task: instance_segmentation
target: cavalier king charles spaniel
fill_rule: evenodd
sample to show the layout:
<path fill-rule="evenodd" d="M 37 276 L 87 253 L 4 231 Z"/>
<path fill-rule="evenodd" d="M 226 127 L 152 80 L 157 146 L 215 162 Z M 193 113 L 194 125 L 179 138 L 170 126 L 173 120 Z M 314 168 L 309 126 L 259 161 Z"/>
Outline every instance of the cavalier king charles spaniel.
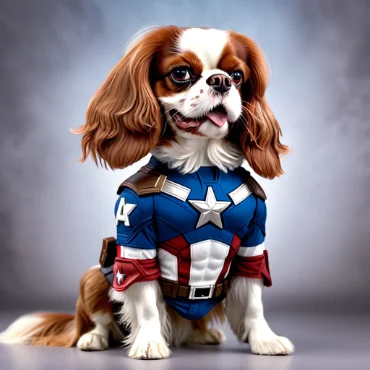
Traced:
<path fill-rule="evenodd" d="M 194 344 L 219 344 L 225 339 L 222 331 L 211 326 L 214 321 L 227 319 L 233 332 L 241 342 L 249 343 L 252 353 L 267 355 L 291 354 L 295 348 L 287 338 L 274 334 L 263 315 L 262 295 L 263 285 L 271 285 L 267 252 L 264 248 L 265 196 L 258 184 L 241 165 L 245 160 L 258 175 L 270 179 L 283 174 L 279 157 L 289 149 L 280 142 L 281 130 L 265 98 L 268 76 L 267 66 L 261 51 L 254 41 L 238 32 L 201 28 L 183 28 L 169 26 L 152 29 L 134 38 L 124 55 L 95 94 L 88 106 L 85 125 L 73 132 L 82 135 L 83 162 L 90 156 L 96 162 L 114 169 L 126 168 L 151 153 L 152 157 L 148 165 L 122 184 L 119 201 L 116 206 L 117 240 L 113 239 L 114 258 L 110 266 L 104 262 L 109 249 L 103 248 L 102 266 L 92 268 L 82 277 L 75 315 L 47 313 L 27 315 L 14 322 L 0 337 L 2 342 L 57 346 L 76 346 L 82 350 L 107 350 L 112 343 L 123 343 L 129 347 L 129 357 L 137 359 L 161 359 L 170 357 L 169 345 Z"/>

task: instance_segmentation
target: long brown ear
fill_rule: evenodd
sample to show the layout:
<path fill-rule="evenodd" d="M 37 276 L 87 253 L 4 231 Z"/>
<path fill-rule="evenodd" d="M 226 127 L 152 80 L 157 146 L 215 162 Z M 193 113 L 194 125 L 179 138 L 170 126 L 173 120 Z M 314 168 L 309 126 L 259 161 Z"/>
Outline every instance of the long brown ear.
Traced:
<path fill-rule="evenodd" d="M 240 146 L 249 164 L 256 173 L 264 177 L 271 179 L 282 174 L 283 172 L 280 161 L 280 156 L 288 152 L 289 148 L 280 142 L 281 129 L 266 100 L 265 93 L 268 81 L 268 70 L 265 60 L 261 51 L 254 41 L 240 34 L 233 33 L 231 36 L 237 46 L 248 66 L 250 74 L 247 80 L 242 87 L 243 111 L 243 117 L 237 125 L 237 128 L 240 139 Z"/>
<path fill-rule="evenodd" d="M 113 69 L 105 81 L 95 94 L 89 104 L 86 115 L 86 123 L 78 129 L 72 132 L 82 135 L 82 162 L 90 155 L 95 162 L 113 168 L 123 168 L 136 162 L 148 154 L 158 141 L 162 131 L 162 119 L 159 105 L 152 90 L 149 73 L 153 56 L 163 41 L 165 29 L 158 29 L 148 34 L 135 44 Z"/>

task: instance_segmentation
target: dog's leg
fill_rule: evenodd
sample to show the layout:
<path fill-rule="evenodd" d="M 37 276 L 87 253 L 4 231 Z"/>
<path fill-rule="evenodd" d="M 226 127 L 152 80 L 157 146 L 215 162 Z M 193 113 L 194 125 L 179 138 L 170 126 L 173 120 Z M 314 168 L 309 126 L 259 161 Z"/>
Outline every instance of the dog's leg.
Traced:
<path fill-rule="evenodd" d="M 157 281 L 149 281 L 147 282 L 139 282 L 135 283 L 123 292 L 111 291 L 111 299 L 122 303 L 121 318 L 122 324 L 130 326 L 131 332 L 129 336 L 125 339 L 125 343 L 130 346 L 129 357 L 136 359 L 161 359 L 170 357 L 170 352 L 167 342 L 170 336 L 170 326 L 161 291 Z"/>
<path fill-rule="evenodd" d="M 287 338 L 276 335 L 270 328 L 264 317 L 263 310 L 262 297 L 263 283 L 262 279 L 257 279 L 241 277 L 236 277 L 232 283 L 226 301 L 226 313 L 232 329 L 240 341 L 249 343 L 253 353 L 264 355 L 272 355 L 291 354 L 294 350 L 294 346 Z"/>
<path fill-rule="evenodd" d="M 99 269 L 96 267 L 86 273 L 81 280 L 80 287 L 80 300 L 89 319 L 92 324 L 92 329 L 82 334 L 78 339 L 77 346 L 80 350 L 87 351 L 96 351 L 107 350 L 109 347 L 109 339 L 113 317 L 111 304 L 109 301 L 109 284 Z"/>
<path fill-rule="evenodd" d="M 110 332 L 109 328 L 113 317 L 106 313 L 95 313 L 90 318 L 93 323 L 94 323 L 95 327 L 94 329 L 86 333 L 80 337 L 77 343 L 77 347 L 81 350 L 86 351 L 96 351 L 107 350 L 109 347 L 109 336 Z"/>

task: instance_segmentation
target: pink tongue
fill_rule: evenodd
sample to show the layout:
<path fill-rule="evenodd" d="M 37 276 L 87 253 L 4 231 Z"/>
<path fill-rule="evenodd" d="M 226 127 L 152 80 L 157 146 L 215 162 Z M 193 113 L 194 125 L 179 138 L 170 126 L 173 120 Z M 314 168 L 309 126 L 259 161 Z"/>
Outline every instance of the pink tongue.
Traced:
<path fill-rule="evenodd" d="M 227 121 L 227 116 L 225 113 L 219 112 L 211 112 L 207 114 L 207 117 L 215 124 L 220 127 L 222 127 Z"/>

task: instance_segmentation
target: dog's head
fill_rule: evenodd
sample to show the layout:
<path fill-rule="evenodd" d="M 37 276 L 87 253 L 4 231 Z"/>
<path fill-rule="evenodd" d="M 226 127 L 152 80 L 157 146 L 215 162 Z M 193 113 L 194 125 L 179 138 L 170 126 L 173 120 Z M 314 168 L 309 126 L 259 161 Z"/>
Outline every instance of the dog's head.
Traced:
<path fill-rule="evenodd" d="M 85 125 L 75 132 L 83 134 L 82 144 L 84 161 L 90 154 L 95 161 L 103 162 L 113 168 L 123 168 L 137 161 L 156 148 L 169 145 L 181 139 L 215 139 L 231 143 L 259 175 L 272 178 L 281 174 L 280 155 L 287 151 L 287 147 L 280 143 L 280 128 L 264 97 L 268 78 L 267 68 L 261 51 L 252 40 L 236 32 L 194 28 L 181 28 L 170 26 L 153 30 L 135 41 L 121 60 L 113 69 L 106 80 L 93 97 L 88 108 Z"/>

